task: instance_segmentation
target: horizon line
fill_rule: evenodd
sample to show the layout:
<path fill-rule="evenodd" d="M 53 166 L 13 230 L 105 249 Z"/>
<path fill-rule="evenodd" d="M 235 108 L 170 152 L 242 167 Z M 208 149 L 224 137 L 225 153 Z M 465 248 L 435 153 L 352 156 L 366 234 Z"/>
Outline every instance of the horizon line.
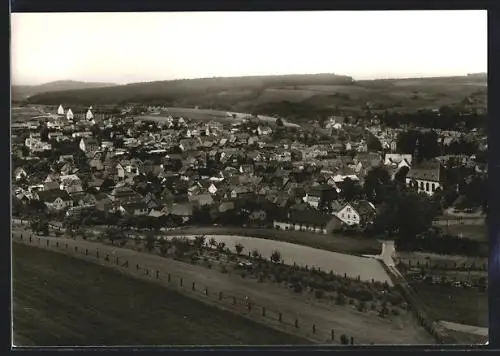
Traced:
<path fill-rule="evenodd" d="M 191 77 L 140 81 L 136 81 L 120 83 L 109 81 L 89 81 L 73 79 L 56 79 L 46 82 L 36 84 L 14 83 L 14 81 L 11 82 L 11 86 L 39 86 L 59 82 L 69 82 L 92 83 L 113 84 L 113 86 L 119 86 L 150 83 L 161 82 L 168 82 L 188 80 L 197 80 L 223 78 L 240 78 L 261 77 L 284 76 L 319 75 L 335 75 L 341 77 L 351 77 L 354 81 L 371 80 L 388 80 L 401 79 L 399 80 L 410 79 L 437 78 L 442 78 L 457 77 L 473 75 L 487 75 L 487 71 L 473 72 L 450 74 L 444 74 L 440 75 L 436 74 L 417 74 L 385 75 L 378 76 L 372 75 L 359 75 L 355 76 L 347 74 L 330 73 L 326 72 L 316 73 L 300 73 L 278 74 L 261 74 L 249 75 L 229 76 Z"/>

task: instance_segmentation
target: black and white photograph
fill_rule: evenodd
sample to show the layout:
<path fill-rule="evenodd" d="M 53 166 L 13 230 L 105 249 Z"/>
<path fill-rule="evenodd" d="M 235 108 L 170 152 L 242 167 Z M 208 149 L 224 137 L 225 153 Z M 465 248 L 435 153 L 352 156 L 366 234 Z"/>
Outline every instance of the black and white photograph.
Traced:
<path fill-rule="evenodd" d="M 260 11 L 11 13 L 11 177 L 12 347 L 154 346 L 175 347 L 302 345 L 413 345 L 484 344 L 488 342 L 488 235 L 487 14 L 486 10 L 407 11 Z"/>

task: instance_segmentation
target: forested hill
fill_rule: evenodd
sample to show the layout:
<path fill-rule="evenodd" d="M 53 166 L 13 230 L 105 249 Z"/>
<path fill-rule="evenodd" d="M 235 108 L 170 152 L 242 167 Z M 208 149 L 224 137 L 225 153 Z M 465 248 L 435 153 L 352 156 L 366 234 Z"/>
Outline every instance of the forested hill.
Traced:
<path fill-rule="evenodd" d="M 82 89 L 87 89 L 104 87 L 115 86 L 117 85 L 114 83 L 86 82 L 67 80 L 62 81 L 56 81 L 43 84 L 39 85 L 12 85 L 12 96 L 13 100 L 23 100 L 40 93 L 60 91 L 64 91 Z"/>
<path fill-rule="evenodd" d="M 40 93 L 29 98 L 28 102 L 33 104 L 68 105 L 91 105 L 137 103 L 178 107 L 194 107 L 261 114 L 279 115 L 298 120 L 305 117 L 332 115 L 341 113 L 388 110 L 415 111 L 419 109 L 435 109 L 444 106 L 466 105 L 473 108 L 486 109 L 487 79 L 482 75 L 468 75 L 453 77 L 395 79 L 354 81 L 351 77 L 332 74 L 318 74 L 314 75 L 293 75 L 211 78 L 140 83 L 100 88 Z"/>

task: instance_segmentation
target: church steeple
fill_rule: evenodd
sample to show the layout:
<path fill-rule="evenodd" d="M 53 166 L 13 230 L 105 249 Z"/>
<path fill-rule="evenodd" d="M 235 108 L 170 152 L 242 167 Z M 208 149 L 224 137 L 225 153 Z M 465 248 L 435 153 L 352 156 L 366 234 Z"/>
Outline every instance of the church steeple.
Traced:
<path fill-rule="evenodd" d="M 419 138 L 417 137 L 416 139 L 414 152 L 413 153 L 413 160 L 414 162 L 418 162 L 420 159 L 420 147 Z"/>

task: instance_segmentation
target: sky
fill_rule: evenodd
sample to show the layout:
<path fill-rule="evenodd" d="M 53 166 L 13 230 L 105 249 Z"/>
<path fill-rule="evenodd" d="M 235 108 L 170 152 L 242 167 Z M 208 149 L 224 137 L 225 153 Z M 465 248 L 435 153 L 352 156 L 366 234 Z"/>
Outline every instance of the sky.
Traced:
<path fill-rule="evenodd" d="M 11 18 L 11 64 L 13 85 L 35 85 L 57 80 L 76 80 L 90 82 L 110 82 L 119 84 L 189 78 L 259 75 L 330 73 L 352 76 L 356 79 L 460 75 L 487 71 L 487 12 L 477 11 L 369 11 L 250 12 L 110 13 L 12 13 Z"/>

